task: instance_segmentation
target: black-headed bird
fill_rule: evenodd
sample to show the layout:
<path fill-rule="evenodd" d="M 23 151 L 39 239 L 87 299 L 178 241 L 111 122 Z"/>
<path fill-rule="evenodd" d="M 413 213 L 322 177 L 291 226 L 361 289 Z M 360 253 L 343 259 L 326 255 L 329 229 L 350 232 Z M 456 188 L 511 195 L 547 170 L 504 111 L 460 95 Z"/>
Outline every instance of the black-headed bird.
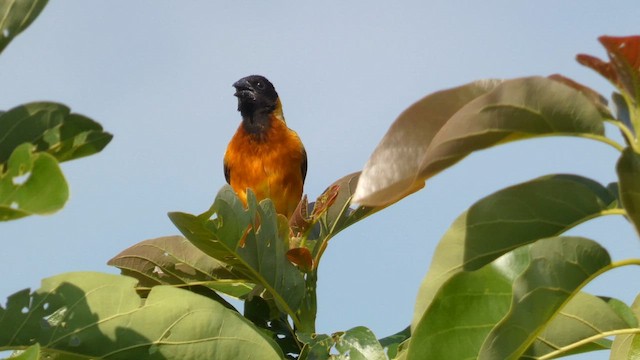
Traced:
<path fill-rule="evenodd" d="M 272 83 L 263 76 L 253 75 L 241 79 L 233 84 L 236 90 L 235 95 L 238 99 L 238 110 L 242 117 L 242 122 L 228 145 L 224 158 L 224 172 L 225 178 L 246 206 L 247 189 L 251 189 L 259 200 L 269 198 L 273 201 L 277 213 L 290 217 L 301 199 L 307 170 L 307 155 L 304 147 L 296 132 L 288 128 L 284 118 L 280 99 Z"/>

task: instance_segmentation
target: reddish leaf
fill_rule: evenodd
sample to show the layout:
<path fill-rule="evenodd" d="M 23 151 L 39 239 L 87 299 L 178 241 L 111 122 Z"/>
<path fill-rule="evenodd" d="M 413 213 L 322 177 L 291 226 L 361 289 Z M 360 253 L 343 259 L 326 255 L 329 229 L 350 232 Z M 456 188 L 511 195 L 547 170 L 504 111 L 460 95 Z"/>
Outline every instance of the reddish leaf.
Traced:
<path fill-rule="evenodd" d="M 637 102 L 640 96 L 640 36 L 617 37 L 609 36 L 601 36 L 599 40 L 607 51 L 610 62 L 604 62 L 604 61 L 592 56 L 581 54 L 577 56 L 578 62 L 596 71 L 609 80 Z"/>
<path fill-rule="evenodd" d="M 308 200 L 305 194 L 294 211 L 289 221 L 289 225 L 293 234 L 302 234 L 306 232 L 310 227 L 311 223 L 311 219 L 308 214 Z"/>
<path fill-rule="evenodd" d="M 303 247 L 298 247 L 300 248 L 296 248 L 288 250 L 286 254 L 289 261 L 299 267 L 299 269 L 305 272 L 309 272 L 313 270 L 314 266 L 312 256 L 309 250 Z"/>
<path fill-rule="evenodd" d="M 335 202 L 338 195 L 340 188 L 339 184 L 334 184 L 325 190 L 325 192 L 320 195 L 316 200 L 312 214 L 312 218 L 316 219 L 329 209 L 328 208 Z"/>
<path fill-rule="evenodd" d="M 617 86 L 618 84 L 617 76 L 611 64 L 591 55 L 581 54 L 576 55 L 576 60 L 581 64 L 592 69 L 597 72 L 604 77 Z"/>

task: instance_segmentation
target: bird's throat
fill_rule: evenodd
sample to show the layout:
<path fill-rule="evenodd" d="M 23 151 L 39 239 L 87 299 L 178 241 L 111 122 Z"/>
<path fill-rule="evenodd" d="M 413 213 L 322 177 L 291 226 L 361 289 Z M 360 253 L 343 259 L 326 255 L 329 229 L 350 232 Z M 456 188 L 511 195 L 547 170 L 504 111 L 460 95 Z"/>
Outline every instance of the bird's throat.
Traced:
<path fill-rule="evenodd" d="M 242 124 L 245 131 L 249 134 L 254 136 L 258 139 L 264 137 L 269 129 L 271 120 L 269 114 L 257 112 L 249 115 L 243 116 Z"/>

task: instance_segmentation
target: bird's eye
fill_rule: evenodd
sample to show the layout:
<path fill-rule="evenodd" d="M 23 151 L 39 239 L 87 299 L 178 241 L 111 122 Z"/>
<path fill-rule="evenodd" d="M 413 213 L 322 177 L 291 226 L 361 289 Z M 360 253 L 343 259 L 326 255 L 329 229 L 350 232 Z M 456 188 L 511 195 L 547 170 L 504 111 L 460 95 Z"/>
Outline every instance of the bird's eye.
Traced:
<path fill-rule="evenodd" d="M 256 87 L 260 90 L 264 90 L 265 88 L 265 84 L 263 82 L 259 81 L 256 83 Z"/>

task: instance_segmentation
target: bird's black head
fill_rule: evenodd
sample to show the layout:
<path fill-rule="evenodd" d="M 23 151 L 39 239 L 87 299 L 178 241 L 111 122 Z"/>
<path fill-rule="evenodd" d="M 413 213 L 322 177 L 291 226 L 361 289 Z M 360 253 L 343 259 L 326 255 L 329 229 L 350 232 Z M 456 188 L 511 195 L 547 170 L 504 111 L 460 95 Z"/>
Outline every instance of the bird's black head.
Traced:
<path fill-rule="evenodd" d="M 233 84 L 236 90 L 235 95 L 238 99 L 238 109 L 244 118 L 248 116 L 252 117 L 258 113 L 269 113 L 277 107 L 278 95 L 272 83 L 264 77 L 259 75 L 252 75 L 242 78 Z"/>

